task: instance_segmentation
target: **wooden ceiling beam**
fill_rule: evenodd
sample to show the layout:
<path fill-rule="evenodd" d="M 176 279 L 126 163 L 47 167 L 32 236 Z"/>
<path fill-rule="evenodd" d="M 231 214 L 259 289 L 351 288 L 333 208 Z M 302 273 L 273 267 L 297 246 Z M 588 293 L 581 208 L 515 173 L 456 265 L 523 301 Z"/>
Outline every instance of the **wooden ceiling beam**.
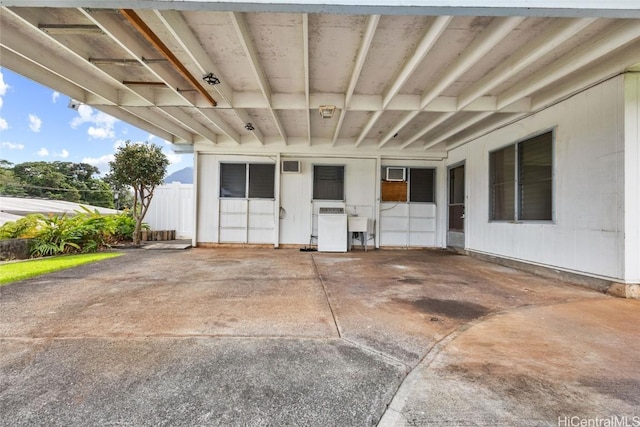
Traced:
<path fill-rule="evenodd" d="M 213 97 L 205 90 L 200 83 L 186 68 L 182 63 L 135 12 L 130 9 L 120 9 L 120 12 L 135 29 L 161 54 L 167 59 L 186 80 L 190 82 L 197 91 L 203 96 L 215 107 L 217 103 Z"/>

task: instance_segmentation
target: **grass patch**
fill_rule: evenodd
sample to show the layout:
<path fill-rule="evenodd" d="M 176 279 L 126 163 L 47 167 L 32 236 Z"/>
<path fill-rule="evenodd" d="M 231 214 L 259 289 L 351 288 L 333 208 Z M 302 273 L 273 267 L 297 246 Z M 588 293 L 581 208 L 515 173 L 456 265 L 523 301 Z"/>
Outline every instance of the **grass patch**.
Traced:
<path fill-rule="evenodd" d="M 112 252 L 72 255 L 14 262 L 4 264 L 0 266 L 0 286 L 13 282 L 57 271 L 122 255 L 122 253 Z"/>

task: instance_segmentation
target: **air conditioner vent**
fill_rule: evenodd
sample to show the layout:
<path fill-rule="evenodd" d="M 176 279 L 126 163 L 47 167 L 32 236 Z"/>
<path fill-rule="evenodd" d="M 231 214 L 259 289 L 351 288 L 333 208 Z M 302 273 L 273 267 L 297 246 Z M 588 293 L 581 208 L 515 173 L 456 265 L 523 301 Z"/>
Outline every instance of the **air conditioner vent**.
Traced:
<path fill-rule="evenodd" d="M 387 167 L 386 170 L 386 175 L 385 180 L 388 181 L 405 181 L 406 179 L 406 172 L 405 168 L 397 167 Z"/>
<path fill-rule="evenodd" d="M 301 169 L 300 161 L 290 160 L 283 160 L 282 163 L 282 172 L 285 173 L 300 173 Z"/>

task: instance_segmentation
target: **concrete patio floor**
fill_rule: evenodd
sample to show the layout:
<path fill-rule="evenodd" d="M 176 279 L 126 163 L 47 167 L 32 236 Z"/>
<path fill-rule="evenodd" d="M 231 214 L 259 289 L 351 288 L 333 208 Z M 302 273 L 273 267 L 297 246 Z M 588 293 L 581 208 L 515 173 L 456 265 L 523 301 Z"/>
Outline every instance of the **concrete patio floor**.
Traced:
<path fill-rule="evenodd" d="M 314 253 L 291 250 L 220 248 L 158 251 L 128 250 L 120 257 L 0 287 L 0 425 L 184 425 L 426 426 L 431 425 L 563 425 L 593 419 L 623 419 L 631 425 L 640 425 L 640 301 L 613 298 L 594 291 L 443 251 L 373 251 L 342 254 Z"/>

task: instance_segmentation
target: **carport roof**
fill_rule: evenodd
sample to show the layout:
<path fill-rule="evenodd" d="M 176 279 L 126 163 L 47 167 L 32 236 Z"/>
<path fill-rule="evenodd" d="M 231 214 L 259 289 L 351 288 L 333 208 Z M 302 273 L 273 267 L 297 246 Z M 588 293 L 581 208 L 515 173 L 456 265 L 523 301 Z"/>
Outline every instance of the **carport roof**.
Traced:
<path fill-rule="evenodd" d="M 234 1 L 208 2 L 195 0 L 97 1 L 59 0 L 37 1 L 3 0 L 0 18 L 0 65 L 174 143 L 177 151 L 203 150 L 233 152 L 309 152 L 340 155 L 353 154 L 443 158 L 447 151 L 625 71 L 640 70 L 640 9 L 636 0 L 588 1 L 515 0 L 507 2 L 473 0 L 443 1 L 315 1 L 295 3 L 280 1 Z M 322 118 L 319 110 L 334 111 L 331 118 Z M 220 84 L 207 84 L 202 76 L 209 75 Z"/>

